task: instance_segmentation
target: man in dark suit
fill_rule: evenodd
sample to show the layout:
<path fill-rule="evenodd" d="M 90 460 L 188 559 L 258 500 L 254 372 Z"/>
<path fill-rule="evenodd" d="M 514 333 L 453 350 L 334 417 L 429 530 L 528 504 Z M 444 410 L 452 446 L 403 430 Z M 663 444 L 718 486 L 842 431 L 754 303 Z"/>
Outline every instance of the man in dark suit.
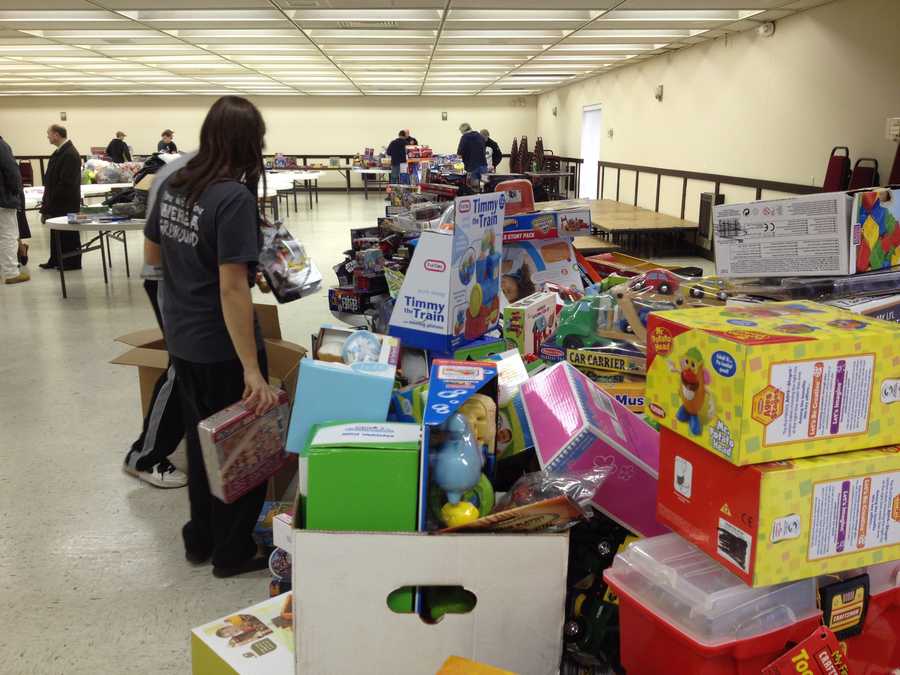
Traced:
<path fill-rule="evenodd" d="M 66 128 L 59 125 L 52 125 L 47 131 L 48 141 L 57 148 L 50 158 L 44 178 L 44 192 L 40 211 L 43 221 L 53 217 L 65 216 L 79 211 L 81 204 L 81 158 L 77 150 L 68 138 Z M 80 251 L 81 244 L 80 233 L 71 231 L 59 231 L 51 229 L 51 249 L 48 261 L 39 265 L 44 269 L 53 269 L 58 267 L 57 254 L 57 241 L 59 241 L 63 254 Z M 64 269 L 69 270 L 81 269 L 81 255 L 64 259 Z"/>

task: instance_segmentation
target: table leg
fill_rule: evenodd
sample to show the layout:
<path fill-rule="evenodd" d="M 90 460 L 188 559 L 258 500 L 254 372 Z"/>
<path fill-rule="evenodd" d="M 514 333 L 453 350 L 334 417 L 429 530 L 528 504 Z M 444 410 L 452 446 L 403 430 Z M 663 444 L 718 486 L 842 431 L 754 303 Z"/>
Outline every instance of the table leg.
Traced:
<path fill-rule="evenodd" d="M 108 267 L 111 271 L 112 268 L 112 264 L 110 252 L 111 252 L 111 248 L 108 243 L 108 232 L 103 237 L 107 237 L 106 242 L 106 259 Z"/>
<path fill-rule="evenodd" d="M 347 170 L 343 172 L 346 180 L 346 189 L 348 194 L 350 193 L 351 189 L 350 169 L 348 168 Z"/>
<path fill-rule="evenodd" d="M 127 232 L 122 231 L 122 240 L 125 258 L 126 274 L 127 277 L 130 278 L 130 269 L 128 253 L 127 240 Z"/>
<path fill-rule="evenodd" d="M 364 185 L 364 195 L 366 200 L 368 200 L 368 185 L 367 174 L 361 174 L 362 176 L 363 181 Z"/>
<path fill-rule="evenodd" d="M 318 179 L 315 179 L 314 182 L 315 195 L 315 199 L 316 205 L 318 202 Z"/>
<path fill-rule="evenodd" d="M 51 237 L 55 239 L 56 257 L 60 278 L 63 299 L 67 299 L 67 293 L 64 275 L 64 262 L 60 238 L 58 233 L 55 237 L 51 232 Z"/>
<path fill-rule="evenodd" d="M 98 231 L 101 254 L 101 259 L 104 276 L 104 283 L 108 285 L 107 262 L 106 252 L 108 247 L 107 233 L 103 231 Z"/>
<path fill-rule="evenodd" d="M 293 193 L 294 210 L 296 214 L 298 211 L 297 187 L 296 181 L 293 185 L 292 193 Z"/>
<path fill-rule="evenodd" d="M 309 204 L 310 209 L 312 209 L 313 205 L 312 182 L 306 179 L 305 183 L 305 187 L 308 196 Z"/>
<path fill-rule="evenodd" d="M 277 195 L 272 203 L 273 213 L 273 217 L 276 222 L 279 220 L 279 202 Z"/>

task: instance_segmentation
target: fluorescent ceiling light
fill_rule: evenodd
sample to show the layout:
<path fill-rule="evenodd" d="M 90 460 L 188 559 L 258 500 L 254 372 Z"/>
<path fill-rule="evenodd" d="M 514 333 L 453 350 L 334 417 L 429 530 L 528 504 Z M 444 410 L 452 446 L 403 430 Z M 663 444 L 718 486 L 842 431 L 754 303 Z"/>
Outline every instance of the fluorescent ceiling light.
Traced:
<path fill-rule="evenodd" d="M 91 48 L 96 51 L 103 52 L 122 52 L 126 53 L 131 52 L 147 53 L 156 52 L 179 52 L 194 53 L 197 51 L 195 47 L 176 42 L 166 44 L 146 44 L 124 45 L 111 45 L 103 44 L 93 45 Z"/>
<path fill-rule="evenodd" d="M 112 22 L 125 21 L 120 16 L 106 11 L 80 10 L 74 11 L 39 10 L 37 11 L 0 11 L 0 22 L 30 23 L 41 22 L 57 23 L 84 22 Z"/>
<path fill-rule="evenodd" d="M 286 44 L 249 44 L 245 45 L 233 44 L 212 45 L 206 44 L 197 44 L 198 47 L 222 53 L 233 53 L 256 52 L 263 54 L 268 54 L 272 52 L 293 52 L 318 53 L 315 48 L 307 43 L 294 45 Z"/>
<path fill-rule="evenodd" d="M 537 52 L 544 50 L 540 44 L 524 44 L 514 45 L 492 44 L 462 45 L 449 45 L 439 44 L 437 49 L 438 53 L 455 52 Z"/>
<path fill-rule="evenodd" d="M 734 22 L 748 18 L 760 13 L 765 10 L 615 10 L 603 15 L 598 21 L 611 22 L 621 21 L 638 22 L 643 21 L 654 22 Z"/>
<path fill-rule="evenodd" d="M 519 95 L 530 95 L 535 93 L 539 90 L 533 89 L 510 89 L 508 90 L 488 90 L 482 91 L 480 95 L 502 95 L 506 96 Z"/>
<path fill-rule="evenodd" d="M 488 9 L 459 9 L 451 8 L 447 20 L 482 22 L 486 21 L 507 22 L 533 21 L 537 22 L 560 21 L 587 21 L 597 16 L 602 12 L 590 10 L 557 10 L 535 9 L 496 10 Z"/>
<path fill-rule="evenodd" d="M 571 33 L 571 31 L 565 30 L 480 30 L 477 31 L 467 30 L 459 31 L 455 30 L 444 30 L 440 39 L 446 39 L 450 40 L 457 39 L 491 39 L 540 38 L 558 39 Z"/>
<path fill-rule="evenodd" d="M 291 10 L 286 13 L 298 22 L 333 22 L 338 21 L 355 22 L 359 21 L 368 22 L 414 22 L 419 21 L 436 22 L 440 20 L 443 11 L 435 9 L 390 9 L 365 10 L 361 9 Z"/>
<path fill-rule="evenodd" d="M 278 38 L 291 38 L 294 42 L 309 43 L 302 34 L 294 28 L 280 29 L 230 29 L 173 29 L 163 31 L 167 34 L 191 40 L 197 40 L 201 41 L 214 38 L 223 38 L 231 40 L 239 38 L 261 38 L 267 40 L 274 40 Z"/>
<path fill-rule="evenodd" d="M 382 45 L 358 45 L 352 46 L 338 45 L 324 47 L 329 54 L 333 53 L 336 54 L 346 52 L 370 52 L 383 53 L 386 48 Z M 423 45 L 397 45 L 389 47 L 391 52 L 424 52 L 426 53 L 431 51 L 431 46 Z"/>
<path fill-rule="evenodd" d="M 669 43 L 638 43 L 628 44 L 622 43 L 620 44 L 563 44 L 552 47 L 551 52 L 563 51 L 566 52 L 589 52 L 593 51 L 602 52 L 628 52 L 649 51 L 666 47 Z"/>
<path fill-rule="evenodd" d="M 536 58 L 534 62 L 541 61 L 563 61 L 586 62 L 609 62 L 626 60 L 629 56 L 621 55 L 598 55 L 596 56 L 584 54 L 578 55 L 565 55 L 545 54 Z"/>
<path fill-rule="evenodd" d="M 157 31 L 151 30 L 125 29 L 127 30 L 24 30 L 20 29 L 19 32 L 33 36 L 51 39 L 76 39 L 87 38 L 120 39 L 124 38 L 133 39 L 140 39 L 144 38 L 159 39 L 160 35 Z"/>
<path fill-rule="evenodd" d="M 224 22 L 280 21 L 284 21 L 283 15 L 275 10 L 143 10 L 129 11 L 120 11 L 120 14 L 142 22 L 203 22 L 207 23 Z"/>
<path fill-rule="evenodd" d="M 691 37 L 707 32 L 707 29 L 663 29 L 641 30 L 615 29 L 593 29 L 589 28 L 578 32 L 574 37 L 603 38 L 615 38 L 636 39 L 640 38 L 655 39 L 673 39 Z"/>

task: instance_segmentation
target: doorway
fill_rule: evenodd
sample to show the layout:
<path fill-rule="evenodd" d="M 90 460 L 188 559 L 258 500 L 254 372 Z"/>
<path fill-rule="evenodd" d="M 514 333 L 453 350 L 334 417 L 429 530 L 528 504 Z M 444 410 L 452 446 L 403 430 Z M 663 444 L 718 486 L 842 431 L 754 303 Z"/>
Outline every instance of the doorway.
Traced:
<path fill-rule="evenodd" d="M 600 103 L 583 107 L 581 134 L 581 157 L 584 161 L 581 167 L 579 193 L 581 197 L 594 199 L 598 198 L 597 191 L 597 163 L 600 159 L 600 151 L 602 124 L 602 111 Z"/>

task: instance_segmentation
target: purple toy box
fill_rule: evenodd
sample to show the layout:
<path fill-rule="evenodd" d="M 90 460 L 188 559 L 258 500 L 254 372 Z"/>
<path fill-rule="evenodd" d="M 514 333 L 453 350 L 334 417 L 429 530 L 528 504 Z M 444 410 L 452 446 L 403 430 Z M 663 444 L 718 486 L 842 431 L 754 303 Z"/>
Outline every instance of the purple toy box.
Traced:
<path fill-rule="evenodd" d="M 593 501 L 595 507 L 630 530 L 642 536 L 652 536 L 670 531 L 656 520 L 657 483 L 659 459 L 659 434 L 641 419 L 599 388 L 588 378 L 567 362 L 561 362 L 538 374 L 522 385 L 521 394 L 541 467 L 549 470 L 584 471 L 596 466 L 613 466 L 613 471 L 598 490 Z"/>

